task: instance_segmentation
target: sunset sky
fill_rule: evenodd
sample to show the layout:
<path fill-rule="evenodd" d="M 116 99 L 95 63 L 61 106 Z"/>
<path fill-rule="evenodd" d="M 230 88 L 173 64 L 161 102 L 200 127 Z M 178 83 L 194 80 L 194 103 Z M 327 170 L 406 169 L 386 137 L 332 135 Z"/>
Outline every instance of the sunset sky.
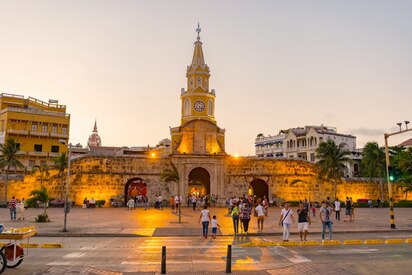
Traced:
<path fill-rule="evenodd" d="M 85 145 L 96 118 L 103 146 L 154 146 L 164 138 L 170 138 L 169 128 L 180 125 L 180 89 L 186 85 L 186 67 L 191 62 L 198 21 L 202 27 L 201 37 L 206 62 L 211 69 L 210 87 L 216 90 L 216 118 L 219 126 L 226 129 L 226 150 L 229 154 L 254 155 L 254 138 L 260 133 L 275 135 L 279 130 L 308 125 L 324 125 L 336 127 L 340 133 L 356 135 L 358 148 L 370 141 L 376 141 L 383 146 L 383 133 L 400 130 L 396 123 L 412 119 L 412 1 L 171 1 L 4 1 L 0 1 L 0 93 L 14 93 L 43 100 L 58 99 L 71 115 L 70 141 Z M 395 145 L 412 137 L 412 133 L 390 138 L 390 144 Z"/>

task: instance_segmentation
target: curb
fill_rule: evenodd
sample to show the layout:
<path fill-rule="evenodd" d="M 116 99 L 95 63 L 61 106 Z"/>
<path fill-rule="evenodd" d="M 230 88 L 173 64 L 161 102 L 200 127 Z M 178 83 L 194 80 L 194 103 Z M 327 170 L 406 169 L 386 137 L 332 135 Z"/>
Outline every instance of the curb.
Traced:
<path fill-rule="evenodd" d="M 164 235 L 147 235 L 127 233 L 82 233 L 60 232 L 43 232 L 45 233 L 38 232 L 36 237 L 112 237 L 110 238 L 117 237 L 135 238 L 148 237 L 197 237 L 201 235 L 201 228 L 199 228 L 199 234 L 186 234 Z M 355 231 L 334 231 L 333 234 L 349 234 L 372 233 L 378 233 L 401 232 L 405 232 L 412 233 L 412 229 L 389 229 L 385 230 L 377 230 Z M 281 232 L 270 232 L 261 234 L 257 233 L 249 233 L 248 237 L 273 236 L 281 236 L 284 234 Z M 221 236 L 226 236 L 239 237 L 244 235 L 240 234 L 236 235 L 232 234 L 222 234 Z M 321 234 L 321 231 L 313 231 L 309 234 Z M 291 235 L 299 235 L 299 232 L 292 232 Z"/>
<path fill-rule="evenodd" d="M 358 240 L 345 240 L 342 242 L 338 240 L 325 240 L 321 242 L 315 241 L 311 241 L 301 242 L 297 241 L 283 242 L 249 242 L 236 245 L 239 247 L 253 247 L 276 246 L 310 246 L 308 245 L 317 246 L 324 246 L 345 245 L 378 244 L 412 244 L 412 239 L 390 239 L 384 240 L 376 239 L 364 240 L 366 241 Z"/>

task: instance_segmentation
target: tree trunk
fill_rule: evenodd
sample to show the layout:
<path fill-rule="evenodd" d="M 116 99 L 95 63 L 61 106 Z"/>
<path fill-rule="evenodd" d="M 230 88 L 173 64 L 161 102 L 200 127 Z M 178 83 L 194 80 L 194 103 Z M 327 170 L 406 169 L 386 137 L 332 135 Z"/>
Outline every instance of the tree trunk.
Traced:
<path fill-rule="evenodd" d="M 6 171 L 5 186 L 4 184 L 5 188 L 5 200 L 7 203 L 8 199 L 8 179 L 9 171 L 9 167 L 7 167 Z"/>

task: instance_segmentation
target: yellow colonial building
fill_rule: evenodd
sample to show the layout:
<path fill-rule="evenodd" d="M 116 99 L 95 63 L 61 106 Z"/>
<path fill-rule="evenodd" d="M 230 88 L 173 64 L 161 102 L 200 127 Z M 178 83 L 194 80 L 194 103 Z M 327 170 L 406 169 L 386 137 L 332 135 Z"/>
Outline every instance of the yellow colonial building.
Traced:
<path fill-rule="evenodd" d="M 29 172 L 34 165 L 49 165 L 53 164 L 52 159 L 60 155 L 60 153 L 67 152 L 67 146 L 61 143 L 63 139 L 66 145 L 69 137 L 70 115 L 66 113 L 66 106 L 58 104 L 54 99 L 46 102 L 31 97 L 25 98 L 23 96 L 4 93 L 0 95 L 0 144 L 3 144 L 7 138 L 14 138 L 20 149 L 18 153 L 22 156 L 21 161 Z"/>

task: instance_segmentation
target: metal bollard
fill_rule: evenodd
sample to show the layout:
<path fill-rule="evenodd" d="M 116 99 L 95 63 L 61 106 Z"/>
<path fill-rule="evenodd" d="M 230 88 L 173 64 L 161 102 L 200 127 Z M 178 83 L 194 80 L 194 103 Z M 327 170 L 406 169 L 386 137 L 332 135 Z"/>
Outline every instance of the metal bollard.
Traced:
<path fill-rule="evenodd" d="M 232 256 L 232 246 L 230 245 L 228 245 L 227 251 L 226 268 L 226 273 L 231 273 L 231 264 L 232 258 L 231 260 Z"/>
<path fill-rule="evenodd" d="M 166 246 L 162 246 L 162 253 L 161 268 L 161 274 L 166 274 Z"/>

